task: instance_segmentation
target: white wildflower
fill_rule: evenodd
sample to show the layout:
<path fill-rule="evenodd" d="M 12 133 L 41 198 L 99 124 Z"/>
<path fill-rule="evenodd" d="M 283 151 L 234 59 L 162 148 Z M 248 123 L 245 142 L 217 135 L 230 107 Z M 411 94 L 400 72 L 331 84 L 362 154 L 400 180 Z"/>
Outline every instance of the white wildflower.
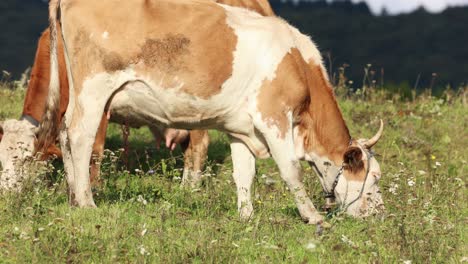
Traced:
<path fill-rule="evenodd" d="M 404 259 L 403 264 L 412 264 L 412 261 L 410 260 L 405 260 Z"/>
<path fill-rule="evenodd" d="M 148 200 L 144 199 L 142 195 L 138 195 L 137 200 L 137 202 L 144 204 L 142 205 L 147 205 L 147 201 Z"/>
<path fill-rule="evenodd" d="M 146 256 L 144 255 L 148 256 L 151 254 L 145 249 L 143 245 L 140 245 L 139 247 L 139 251 L 141 255 Z"/>
<path fill-rule="evenodd" d="M 356 244 L 346 236 L 344 235 L 343 234 L 341 238 L 342 242 L 345 242 L 343 243 L 347 244 L 352 247 L 356 247 Z"/>
<path fill-rule="evenodd" d="M 389 191 L 389 192 L 395 195 L 397 195 L 397 191 L 399 187 L 400 186 L 396 183 L 394 183 L 390 186 Z"/>
<path fill-rule="evenodd" d="M 440 162 L 436 161 L 435 164 L 436 168 L 437 167 L 443 166 L 442 165 Z"/>
<path fill-rule="evenodd" d="M 407 185 L 411 187 L 414 186 L 416 184 L 415 180 L 411 178 L 410 178 L 407 183 L 409 184 Z"/>
<path fill-rule="evenodd" d="M 315 251 L 316 247 L 317 249 L 317 244 L 315 242 L 311 241 L 309 242 L 305 245 L 305 248 L 310 251 Z"/>

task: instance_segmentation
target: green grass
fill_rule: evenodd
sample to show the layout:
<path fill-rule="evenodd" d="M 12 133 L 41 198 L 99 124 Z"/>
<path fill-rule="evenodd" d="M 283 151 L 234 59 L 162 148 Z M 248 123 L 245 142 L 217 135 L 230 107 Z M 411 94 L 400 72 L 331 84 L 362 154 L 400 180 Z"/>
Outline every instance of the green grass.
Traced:
<path fill-rule="evenodd" d="M 383 138 L 376 147 L 383 174 L 381 185 L 387 211 L 384 216 L 358 220 L 339 215 L 327 219 L 333 225 L 320 236 L 316 234 L 316 227 L 303 224 L 289 192 L 281 181 L 272 160 L 257 161 L 258 170 L 254 185 L 255 217 L 248 223 L 240 221 L 237 214 L 235 187 L 231 176 L 232 170 L 228 142 L 224 135 L 213 131 L 205 182 L 200 189 L 192 191 L 179 187 L 182 164 L 180 152 L 155 151 L 150 134 L 146 129 L 132 130 L 130 144 L 132 149 L 129 172 L 123 169 L 120 149 L 122 145 L 119 126 L 113 125 L 109 128 L 106 157 L 102 168 L 103 186 L 94 192 L 98 209 L 86 210 L 68 207 L 62 164 L 54 162 L 58 171 L 41 176 L 29 183 L 22 194 L 8 194 L 0 197 L 0 263 L 54 263 L 58 262 L 117 263 L 299 263 L 401 263 L 410 260 L 414 263 L 459 263 L 467 260 L 467 183 L 468 109 L 459 95 L 446 100 L 421 96 L 412 102 L 405 102 L 381 93 L 375 93 L 365 101 L 357 97 L 339 99 L 340 104 L 353 136 L 370 137 L 376 132 L 380 118 L 384 118 L 386 125 Z M 19 117 L 25 92 L 0 89 L 0 118 Z M 317 208 L 323 204 L 321 188 L 311 169 L 304 165 L 306 173 L 304 181 Z M 150 168 L 154 173 L 146 173 Z"/>

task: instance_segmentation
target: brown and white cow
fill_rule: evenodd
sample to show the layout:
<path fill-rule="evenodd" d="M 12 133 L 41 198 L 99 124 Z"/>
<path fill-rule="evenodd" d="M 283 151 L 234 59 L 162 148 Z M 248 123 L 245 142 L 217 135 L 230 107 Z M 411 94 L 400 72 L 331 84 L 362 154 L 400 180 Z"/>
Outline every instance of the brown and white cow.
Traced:
<path fill-rule="evenodd" d="M 49 86 L 50 70 L 50 38 L 48 28 L 40 38 L 24 104 L 22 117 L 18 120 L 8 120 L 5 124 L 5 130 L 0 121 L 0 143 L 6 130 L 6 141 L 0 144 L 0 162 L 3 166 L 3 177 L 0 177 L 0 187 L 8 188 L 14 186 L 22 177 L 16 173 L 15 167 L 20 167 L 24 161 L 34 153 L 35 132 L 43 114 Z M 200 183 L 204 162 L 206 158 L 209 141 L 207 131 L 199 130 L 190 131 L 190 140 L 186 140 L 186 132 L 179 130 L 167 129 L 162 136 L 160 130 L 153 127 L 152 131 L 155 136 L 158 147 L 161 138 L 166 137 L 166 146 L 172 149 L 180 142 L 184 152 L 184 171 L 182 183 L 193 187 Z M 107 121 L 103 116 L 93 148 L 94 159 L 91 166 L 91 182 L 96 182 L 99 174 L 99 161 L 102 156 L 107 125 Z M 57 122 L 60 123 L 68 103 L 68 80 L 66 74 L 65 58 L 62 56 L 63 48 L 60 40 L 58 46 L 59 57 L 58 57 L 61 92 L 61 104 Z M 249 9 L 263 15 L 274 15 L 268 0 L 218 0 L 215 2 Z M 48 147 L 44 151 L 43 159 L 53 155 L 61 157 L 61 152 L 54 143 L 48 142 Z M 112 114 L 111 121 L 126 123 L 127 119 Z"/>
<path fill-rule="evenodd" d="M 7 189 L 20 186 L 22 178 L 21 174 L 26 172 L 21 165 L 27 158 L 33 156 L 37 129 L 44 112 L 49 87 L 50 71 L 50 34 L 48 28 L 40 37 L 30 80 L 25 98 L 21 120 L 8 120 L 1 123 L 0 162 L 3 168 L 0 180 L 0 187 Z M 158 145 L 162 137 L 166 139 L 166 146 L 172 150 L 180 143 L 185 153 L 185 162 L 183 182 L 188 184 L 195 185 L 200 181 L 203 164 L 206 158 L 208 144 L 209 140 L 207 131 L 197 130 L 190 131 L 190 138 L 187 131 L 183 130 L 168 129 L 161 131 L 157 126 L 150 126 Z M 93 146 L 93 154 L 95 158 L 91 165 L 91 182 L 97 182 L 99 177 L 99 164 L 103 153 L 108 119 L 118 123 L 128 123 L 134 127 L 138 127 L 139 123 L 128 120 L 123 112 L 112 113 L 112 106 L 109 113 L 104 114 Z M 60 41 L 58 46 L 59 58 L 59 72 L 61 88 L 60 95 L 60 108 L 57 123 L 60 123 L 68 104 L 69 94 L 65 60 L 63 56 L 63 46 Z M 45 159 L 54 155 L 60 157 L 62 156 L 60 149 L 51 141 L 41 158 Z"/>
<path fill-rule="evenodd" d="M 81 207 L 95 207 L 90 187 L 88 166 L 91 156 L 94 137 L 98 129 L 101 117 L 109 104 L 126 110 L 133 118 L 167 127 L 186 129 L 217 129 L 228 133 L 232 138 L 233 175 L 237 186 L 239 211 L 242 218 L 249 218 L 253 212 L 250 189 L 255 172 L 255 157 L 262 158 L 272 156 L 295 199 L 302 218 L 310 223 L 316 223 L 322 220 L 307 194 L 301 179 L 300 160 L 305 159 L 311 163 L 322 177 L 322 181 L 349 215 L 362 216 L 372 212 L 383 203 L 377 183 L 381 174 L 379 166 L 369 150 L 382 135 L 382 125 L 377 135 L 370 140 L 352 140 L 337 104 L 318 50 L 312 41 L 280 18 L 267 17 L 242 9 L 200 0 L 143 0 L 122 1 L 117 5 L 111 0 L 64 0 L 50 2 L 50 17 L 52 37 L 51 54 L 52 61 L 51 80 L 45 118 L 42 122 L 39 143 L 46 142 L 58 129 L 55 116 L 59 107 L 59 89 L 56 43 L 58 38 L 64 37 L 67 54 L 68 75 L 72 76 L 70 100 L 60 135 L 69 188 L 75 191 L 71 201 Z M 114 96 L 124 93 L 128 99 L 116 102 Z"/>

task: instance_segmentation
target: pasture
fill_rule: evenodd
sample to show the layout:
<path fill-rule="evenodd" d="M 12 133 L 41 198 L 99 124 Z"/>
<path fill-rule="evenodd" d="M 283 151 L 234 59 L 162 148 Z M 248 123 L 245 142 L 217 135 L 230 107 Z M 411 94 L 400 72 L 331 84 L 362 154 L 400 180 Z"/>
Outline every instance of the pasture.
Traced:
<path fill-rule="evenodd" d="M 102 187 L 94 190 L 98 209 L 88 210 L 72 208 L 68 205 L 63 165 L 58 161 L 39 168 L 31 176 L 23 193 L 7 193 L 0 196 L 0 263 L 267 263 L 459 263 L 468 261 L 467 233 L 467 209 L 468 113 L 465 90 L 438 98 L 422 95 L 413 100 L 405 100 L 379 90 L 373 91 L 364 98 L 360 95 L 342 96 L 338 99 L 346 121 L 354 137 L 368 137 L 374 135 L 378 128 L 380 117 L 385 121 L 384 135 L 375 148 L 383 173 L 380 183 L 386 207 L 385 214 L 361 220 L 350 218 L 336 213 L 326 219 L 331 227 L 318 234 L 315 226 L 303 224 L 298 213 L 291 194 L 285 187 L 272 160 L 257 161 L 257 175 L 254 182 L 255 214 L 250 222 L 241 222 L 237 215 L 235 186 L 231 177 L 232 169 L 229 146 L 226 136 L 213 130 L 204 182 L 200 188 L 193 190 L 180 187 L 182 160 L 180 151 L 156 150 L 152 137 L 146 128 L 131 131 L 129 168 L 124 168 L 120 126 L 113 124 L 108 131 L 106 156 L 102 164 Z M 6 81 L 0 89 L 0 120 L 20 117 L 25 90 L 11 87 Z M 315 205 L 320 208 L 324 203 L 319 182 L 311 168 L 304 163 L 304 180 Z"/>

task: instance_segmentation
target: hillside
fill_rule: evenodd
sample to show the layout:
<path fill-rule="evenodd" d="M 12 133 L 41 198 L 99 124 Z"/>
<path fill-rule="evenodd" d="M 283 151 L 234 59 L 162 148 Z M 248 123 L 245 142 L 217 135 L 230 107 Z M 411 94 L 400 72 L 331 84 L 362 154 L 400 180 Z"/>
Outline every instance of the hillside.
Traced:
<path fill-rule="evenodd" d="M 313 37 L 335 72 L 344 64 L 349 64 L 346 75 L 355 82 L 358 88 L 362 83 L 364 68 L 367 64 L 372 64 L 377 83 L 396 84 L 406 88 L 413 87 L 420 75 L 418 89 L 429 87 L 434 73 L 438 73 L 434 85 L 439 91 L 449 84 L 455 88 L 468 81 L 468 51 L 466 47 L 468 42 L 468 7 L 450 8 L 439 14 L 430 14 L 423 10 L 419 10 L 410 14 L 394 16 L 373 16 L 365 3 L 355 4 L 345 0 L 328 3 L 324 0 L 301 2 L 298 6 L 278 0 L 272 0 L 272 5 L 277 13 L 305 33 Z M 4 25 L 0 34 L 0 70 L 8 70 L 17 78 L 33 61 L 36 43 L 41 31 L 47 26 L 47 4 L 41 0 L 2 0 L 0 4 L 0 24 Z"/>

